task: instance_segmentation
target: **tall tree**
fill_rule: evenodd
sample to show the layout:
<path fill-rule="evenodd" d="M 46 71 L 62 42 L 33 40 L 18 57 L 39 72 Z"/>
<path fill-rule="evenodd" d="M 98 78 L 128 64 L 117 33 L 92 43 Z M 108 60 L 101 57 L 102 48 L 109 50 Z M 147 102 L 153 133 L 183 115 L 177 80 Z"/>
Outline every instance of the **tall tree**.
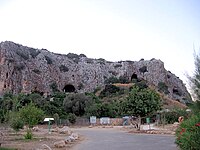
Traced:
<path fill-rule="evenodd" d="M 189 82 L 190 80 L 190 85 L 192 96 L 195 101 L 191 106 L 190 108 L 194 111 L 192 112 L 196 114 L 200 112 L 200 54 L 198 54 L 194 53 L 194 60 L 195 70 L 192 76 L 188 76 Z"/>
<path fill-rule="evenodd" d="M 124 113 L 128 115 L 132 115 L 137 116 L 144 117 L 154 112 L 155 112 L 161 108 L 161 99 L 158 93 L 155 91 L 148 88 L 144 88 L 142 89 L 136 86 L 134 86 L 129 94 L 129 95 L 125 101 L 124 100 L 122 108 L 124 112 Z"/>
<path fill-rule="evenodd" d="M 200 99 L 200 57 L 199 55 L 195 53 L 194 56 L 194 60 L 195 70 L 193 76 L 188 76 L 189 82 L 190 80 L 190 85 L 191 91 L 193 95 L 193 97 L 194 99 L 199 101 Z"/>

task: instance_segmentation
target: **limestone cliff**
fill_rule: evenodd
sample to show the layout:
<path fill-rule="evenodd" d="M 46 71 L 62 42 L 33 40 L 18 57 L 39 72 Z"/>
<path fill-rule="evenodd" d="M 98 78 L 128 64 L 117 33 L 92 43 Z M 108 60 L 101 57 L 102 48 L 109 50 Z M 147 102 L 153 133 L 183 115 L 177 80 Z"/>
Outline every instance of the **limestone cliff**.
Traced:
<path fill-rule="evenodd" d="M 93 91 L 95 88 L 104 86 L 104 81 L 110 77 L 114 76 L 119 77 L 121 76 L 126 77 L 130 80 L 138 79 L 142 79 L 146 80 L 149 85 L 154 85 L 157 89 L 165 87 L 165 92 L 170 98 L 184 102 L 190 100 L 190 96 L 185 86 L 181 80 L 173 74 L 165 69 L 162 61 L 154 59 L 150 60 L 131 61 L 109 62 L 103 59 L 95 59 L 87 58 L 84 54 L 78 55 L 70 53 L 66 55 L 56 54 L 49 51 L 45 49 L 36 49 L 24 46 L 11 42 L 7 41 L 0 43 L 0 94 L 2 94 L 6 91 L 10 91 L 14 93 L 18 93 L 22 92 L 29 93 L 35 91 L 48 95 L 52 92 L 50 87 L 53 83 L 57 85 L 59 90 L 69 92 L 73 91 L 82 92 L 86 92 Z"/>

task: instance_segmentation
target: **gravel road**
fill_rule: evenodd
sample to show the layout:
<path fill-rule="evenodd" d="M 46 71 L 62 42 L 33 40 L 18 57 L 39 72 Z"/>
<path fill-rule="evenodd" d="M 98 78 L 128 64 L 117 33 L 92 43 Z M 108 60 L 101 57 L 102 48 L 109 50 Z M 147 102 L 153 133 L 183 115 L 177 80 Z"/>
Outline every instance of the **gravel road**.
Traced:
<path fill-rule="evenodd" d="M 74 130 L 79 133 L 85 137 L 85 140 L 83 141 L 79 144 L 74 147 L 73 150 L 178 150 L 178 149 L 174 143 L 175 139 L 175 137 L 171 135 L 156 135 L 138 134 L 128 133 L 125 131 L 120 130 L 115 128 L 80 128 Z"/>

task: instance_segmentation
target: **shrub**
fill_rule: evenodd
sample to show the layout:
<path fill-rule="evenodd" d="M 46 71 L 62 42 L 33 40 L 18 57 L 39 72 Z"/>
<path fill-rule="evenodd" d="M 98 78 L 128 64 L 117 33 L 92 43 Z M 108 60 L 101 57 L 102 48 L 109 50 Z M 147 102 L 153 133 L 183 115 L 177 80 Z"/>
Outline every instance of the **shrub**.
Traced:
<path fill-rule="evenodd" d="M 119 83 L 126 84 L 124 83 L 129 83 L 129 79 L 125 76 L 120 76 L 119 79 Z"/>
<path fill-rule="evenodd" d="M 25 139 L 30 140 L 33 138 L 33 134 L 29 128 L 24 136 Z"/>
<path fill-rule="evenodd" d="M 187 113 L 185 109 L 175 109 L 168 112 L 165 112 L 165 119 L 166 123 L 173 124 L 171 123 L 178 122 L 178 118 L 181 116 L 183 116 L 185 120 L 186 119 L 187 119 L 189 114 Z"/>
<path fill-rule="evenodd" d="M 68 118 L 69 122 L 73 124 L 76 122 L 76 115 L 71 113 L 69 113 Z"/>
<path fill-rule="evenodd" d="M 104 90 L 102 91 L 101 92 L 99 96 L 100 97 L 102 98 L 108 96 L 112 95 L 118 92 L 120 92 L 121 89 L 118 87 L 114 85 L 110 84 L 106 85 Z"/>
<path fill-rule="evenodd" d="M 179 96 L 183 96 L 182 95 L 181 91 L 176 88 L 173 88 L 173 94 L 175 94 Z"/>
<path fill-rule="evenodd" d="M 120 64 L 117 64 L 113 67 L 116 68 L 114 69 L 119 68 L 123 66 Z"/>
<path fill-rule="evenodd" d="M 18 51 L 15 53 L 24 59 L 24 60 L 28 60 L 29 59 L 29 55 L 26 53 L 20 52 L 22 51 Z"/>
<path fill-rule="evenodd" d="M 59 92 L 58 87 L 56 82 L 54 82 L 49 85 L 53 93 L 58 92 L 58 90 Z"/>
<path fill-rule="evenodd" d="M 68 58 L 73 60 L 74 62 L 78 64 L 79 60 L 79 55 L 72 53 L 68 53 L 67 56 Z"/>
<path fill-rule="evenodd" d="M 117 77 L 112 76 L 111 77 L 105 80 L 105 84 L 108 84 L 119 83 L 119 79 L 115 78 Z"/>
<path fill-rule="evenodd" d="M 168 87 L 164 82 L 159 82 L 158 85 L 158 89 L 160 92 L 164 92 L 165 94 L 169 94 Z"/>
<path fill-rule="evenodd" d="M 99 58 L 98 61 L 98 63 L 102 64 L 100 65 L 105 65 L 105 59 L 101 58 Z"/>
<path fill-rule="evenodd" d="M 53 63 L 52 59 L 48 56 L 45 56 L 45 58 L 47 62 L 47 64 L 52 64 Z"/>
<path fill-rule="evenodd" d="M 140 68 L 139 71 L 144 74 L 146 72 L 148 72 L 147 67 L 148 66 L 144 66 Z"/>
<path fill-rule="evenodd" d="M 62 64 L 59 68 L 61 72 L 65 72 L 69 71 L 69 68 L 67 66 L 63 65 Z"/>
<path fill-rule="evenodd" d="M 200 140 L 200 115 L 198 114 L 199 115 L 195 115 L 186 120 L 181 123 L 179 127 L 176 131 L 176 143 L 180 148 L 182 150 L 199 150 Z"/>
<path fill-rule="evenodd" d="M 36 58 L 39 53 L 40 55 L 40 51 L 32 48 L 29 49 L 30 53 L 30 56 L 31 54 L 32 58 Z"/>
<path fill-rule="evenodd" d="M 20 115 L 16 114 L 13 113 L 11 117 L 10 124 L 11 128 L 12 128 L 17 132 L 21 129 L 23 129 L 24 124 L 22 120 L 19 116 Z"/>
<path fill-rule="evenodd" d="M 138 89 L 143 89 L 148 88 L 147 81 L 144 80 L 138 81 L 138 79 L 135 83 L 136 86 L 140 88 Z"/>
<path fill-rule="evenodd" d="M 44 112 L 40 109 L 36 107 L 33 103 L 30 103 L 19 110 L 19 114 L 22 119 L 26 125 L 27 124 L 30 127 L 32 127 L 42 120 L 44 115 Z"/>

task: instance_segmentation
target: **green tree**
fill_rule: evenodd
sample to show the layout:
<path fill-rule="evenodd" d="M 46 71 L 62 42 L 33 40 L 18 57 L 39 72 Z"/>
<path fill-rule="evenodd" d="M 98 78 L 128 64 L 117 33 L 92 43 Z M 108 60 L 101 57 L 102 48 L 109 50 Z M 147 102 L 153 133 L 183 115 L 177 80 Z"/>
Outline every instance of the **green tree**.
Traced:
<path fill-rule="evenodd" d="M 151 114 L 151 113 L 155 112 L 161 108 L 161 99 L 158 93 L 153 90 L 152 90 L 148 88 L 140 89 L 139 87 L 135 86 L 134 86 L 129 94 L 129 95 L 126 100 L 122 103 L 122 109 L 124 113 L 124 114 L 137 116 L 144 117 Z"/>
<path fill-rule="evenodd" d="M 32 103 L 29 104 L 23 107 L 19 110 L 19 114 L 25 124 L 26 124 L 30 127 L 32 127 L 37 124 L 38 124 L 38 122 L 42 121 L 43 117 L 44 117 L 44 113 L 43 110 L 42 110 L 38 108 Z"/>
<path fill-rule="evenodd" d="M 1 123 L 2 122 L 7 122 L 9 119 L 9 115 L 10 111 L 12 111 L 14 105 L 13 104 L 13 99 L 14 95 L 9 92 L 7 92 L 2 96 L 4 97 L 0 98 L 0 111 L 1 109 L 0 114 Z"/>
<path fill-rule="evenodd" d="M 85 109 L 87 106 L 88 104 L 89 106 L 92 101 L 92 98 L 91 97 L 86 95 L 83 93 L 74 93 L 76 94 L 71 94 L 67 95 L 63 102 L 63 104 L 65 112 L 70 113 L 72 113 L 76 115 L 77 116 L 83 116 L 85 113 Z"/>

